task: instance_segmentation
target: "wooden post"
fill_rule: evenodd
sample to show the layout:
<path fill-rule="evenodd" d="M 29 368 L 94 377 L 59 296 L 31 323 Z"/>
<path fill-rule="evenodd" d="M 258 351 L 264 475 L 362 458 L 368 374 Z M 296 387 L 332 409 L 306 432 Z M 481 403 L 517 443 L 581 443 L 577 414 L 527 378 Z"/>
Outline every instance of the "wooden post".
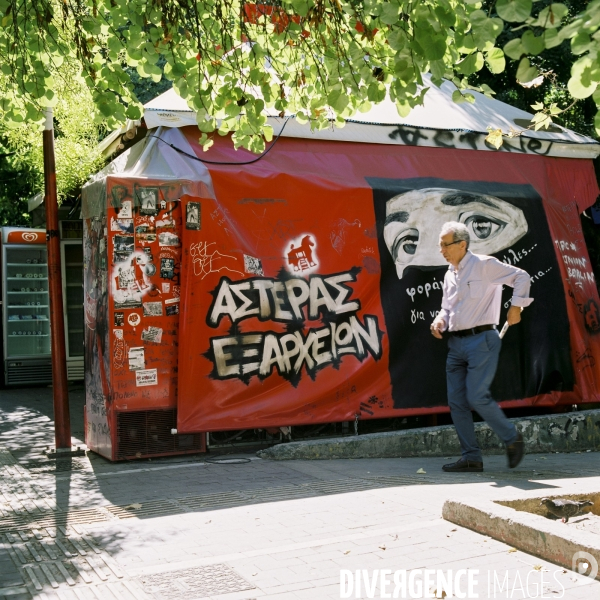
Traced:
<path fill-rule="evenodd" d="M 71 450 L 71 433 L 67 375 L 61 268 L 59 230 L 53 128 L 53 112 L 51 108 L 46 108 L 46 121 L 43 137 L 46 231 L 48 262 L 48 277 L 50 309 L 53 397 L 56 449 L 66 449 Z"/>

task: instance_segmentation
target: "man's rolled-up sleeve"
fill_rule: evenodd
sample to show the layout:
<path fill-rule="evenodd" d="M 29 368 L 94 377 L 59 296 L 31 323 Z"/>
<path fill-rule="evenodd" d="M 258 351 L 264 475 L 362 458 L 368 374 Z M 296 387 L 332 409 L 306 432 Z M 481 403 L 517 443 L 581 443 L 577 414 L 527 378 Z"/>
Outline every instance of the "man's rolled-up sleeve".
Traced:
<path fill-rule="evenodd" d="M 528 306 L 533 302 L 533 298 L 529 297 L 531 284 L 529 273 L 517 267 L 503 263 L 495 258 L 489 261 L 488 268 L 488 275 L 490 278 L 490 283 L 497 285 L 507 285 L 513 288 L 513 295 L 511 301 L 512 305 L 524 308 Z"/>

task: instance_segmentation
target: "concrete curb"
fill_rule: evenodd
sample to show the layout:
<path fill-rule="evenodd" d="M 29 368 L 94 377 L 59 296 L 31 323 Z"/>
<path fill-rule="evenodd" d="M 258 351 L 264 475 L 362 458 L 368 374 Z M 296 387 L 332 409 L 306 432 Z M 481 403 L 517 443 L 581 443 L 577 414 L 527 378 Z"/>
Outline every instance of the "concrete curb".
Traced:
<path fill-rule="evenodd" d="M 274 460 L 301 460 L 418 457 L 460 456 L 460 448 L 454 425 L 440 426 L 339 438 L 306 441 L 281 444 L 256 452 L 260 458 Z M 528 417 L 512 420 L 523 435 L 528 453 L 569 452 L 600 448 L 600 409 L 578 412 Z M 474 426 L 481 449 L 487 454 L 504 454 L 504 446 L 486 423 L 479 423 Z"/>
<path fill-rule="evenodd" d="M 594 491 L 585 493 L 586 486 L 579 483 L 572 494 L 566 494 L 562 488 L 560 494 L 543 493 L 539 490 L 527 493 L 521 492 L 521 499 L 499 500 L 491 500 L 475 499 L 468 502 L 461 500 L 447 500 L 444 504 L 442 512 L 443 518 L 453 523 L 491 537 L 530 554 L 534 555 L 574 571 L 576 554 L 582 552 L 590 554 L 596 560 L 596 567 L 600 562 L 600 540 L 595 534 L 565 525 L 559 520 L 555 521 L 539 515 L 515 509 L 498 503 L 503 502 L 524 508 L 538 507 L 542 497 L 556 498 L 566 496 L 572 499 L 583 499 L 591 496 L 596 505 L 591 510 L 597 512 L 600 495 L 596 484 Z M 595 578 L 600 579 L 600 572 Z"/>

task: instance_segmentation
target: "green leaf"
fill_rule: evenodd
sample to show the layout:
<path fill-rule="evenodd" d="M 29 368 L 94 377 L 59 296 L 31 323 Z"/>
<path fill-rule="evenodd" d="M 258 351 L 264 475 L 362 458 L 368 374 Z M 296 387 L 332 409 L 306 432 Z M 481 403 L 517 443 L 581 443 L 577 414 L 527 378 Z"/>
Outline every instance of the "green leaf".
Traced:
<path fill-rule="evenodd" d="M 308 0 L 292 0 L 291 2 L 295 13 L 303 17 L 307 15 L 309 7 L 309 3 Z"/>
<path fill-rule="evenodd" d="M 478 71 L 482 68 L 484 64 L 484 60 L 482 52 L 478 52 L 472 54 L 468 56 L 462 61 L 456 65 L 456 69 L 460 72 L 466 75 L 470 75 Z"/>
<path fill-rule="evenodd" d="M 410 113 L 412 109 L 412 108 L 408 102 L 404 101 L 400 102 L 401 101 L 396 101 L 396 108 L 399 115 L 403 118 L 407 117 Z"/>
<path fill-rule="evenodd" d="M 486 54 L 486 62 L 489 69 L 491 73 L 497 74 L 503 72 L 505 68 L 506 62 L 505 58 L 504 53 L 500 48 L 494 48 Z"/>
<path fill-rule="evenodd" d="M 552 120 L 550 116 L 543 113 L 539 113 L 533 116 L 535 117 L 531 120 L 535 123 L 534 130 L 537 131 L 542 128 L 546 129 L 552 124 Z"/>
<path fill-rule="evenodd" d="M 366 113 L 370 111 L 372 107 L 372 103 L 367 100 L 363 100 L 359 105 L 357 110 L 361 113 Z"/>
<path fill-rule="evenodd" d="M 386 2 L 381 5 L 381 13 L 379 19 L 384 23 L 389 25 L 396 24 L 400 10 L 400 6 L 391 2 Z"/>
<path fill-rule="evenodd" d="M 484 140 L 497 149 L 501 147 L 503 143 L 503 135 L 501 129 L 493 129 L 489 126 L 488 129 L 489 133 Z"/>
<path fill-rule="evenodd" d="M 498 14 L 504 21 L 513 22 L 524 22 L 530 15 L 532 7 L 532 0 L 499 0 L 496 4 L 496 10 Z"/>
<path fill-rule="evenodd" d="M 512 59 L 517 60 L 525 53 L 525 49 L 524 49 L 520 38 L 516 38 L 509 41 L 504 47 L 504 53 Z"/>
<path fill-rule="evenodd" d="M 373 82 L 369 85 L 367 97 L 371 102 L 378 103 L 384 99 L 386 95 L 386 88 L 384 84 L 378 82 L 378 83 Z"/>
<path fill-rule="evenodd" d="M 497 93 L 486 84 L 482 84 L 480 87 L 483 93 L 487 96 L 491 98 L 492 97 Z"/>
<path fill-rule="evenodd" d="M 520 62 L 518 67 L 516 76 L 519 83 L 527 83 L 531 81 L 536 78 L 539 74 L 537 68 L 531 66 L 528 58 L 523 58 Z"/>
<path fill-rule="evenodd" d="M 545 47 L 548 49 L 555 47 L 561 44 L 563 40 L 561 36 L 558 33 L 556 29 L 548 29 L 543 33 Z"/>
<path fill-rule="evenodd" d="M 592 41 L 588 33 L 584 31 L 580 31 L 571 41 L 571 51 L 576 55 L 580 55 L 588 51 L 592 46 Z"/>
<path fill-rule="evenodd" d="M 536 103 L 531 105 L 531 108 L 536 111 L 540 111 L 544 109 L 544 104 L 540 102 L 538 102 Z"/>
<path fill-rule="evenodd" d="M 349 99 L 345 92 L 341 90 L 333 90 L 328 96 L 327 101 L 330 106 L 337 112 L 342 112 L 346 107 L 348 105 Z"/>
<path fill-rule="evenodd" d="M 263 133 L 264 137 L 267 142 L 271 142 L 273 138 L 273 130 L 272 126 L 268 125 L 265 125 L 263 129 Z"/>
<path fill-rule="evenodd" d="M 444 62 L 440 60 L 441 61 L 432 61 L 430 64 L 430 68 L 433 78 L 440 80 L 444 78 L 445 72 L 445 66 Z"/>
<path fill-rule="evenodd" d="M 547 29 L 559 27 L 563 18 L 568 15 L 568 8 L 565 4 L 559 3 L 554 3 L 549 6 L 541 10 L 536 21 L 534 22 L 534 26 L 547 28 Z"/>
<path fill-rule="evenodd" d="M 440 35 L 429 25 L 420 25 L 416 29 L 415 36 L 418 43 L 423 50 L 423 52 L 427 60 L 432 61 L 439 60 L 443 58 L 445 54 L 447 45 L 445 36 Z"/>
<path fill-rule="evenodd" d="M 554 116 L 561 114 L 563 112 L 554 102 L 550 107 L 550 114 Z"/>
<path fill-rule="evenodd" d="M 452 99 L 454 103 L 459 104 L 466 102 L 466 100 L 460 90 L 454 90 L 452 94 Z"/>
<path fill-rule="evenodd" d="M 137 120 L 141 118 L 141 111 L 139 107 L 135 105 L 131 105 L 127 107 L 126 114 L 127 118 L 133 120 Z"/>
<path fill-rule="evenodd" d="M 521 42 L 525 51 L 527 54 L 535 56 L 541 53 L 544 49 L 544 40 L 543 36 L 536 37 L 532 31 L 526 31 L 521 38 Z"/>
<path fill-rule="evenodd" d="M 456 22 L 456 14 L 452 10 L 448 10 L 442 5 L 435 6 L 434 11 L 439 22 L 448 27 L 453 27 Z"/>
<path fill-rule="evenodd" d="M 593 77 L 594 62 L 589 56 L 585 56 L 574 63 L 571 69 L 571 77 L 568 82 L 567 86 L 570 94 L 577 99 L 583 99 L 592 95 L 598 86 L 598 80 Z M 596 75 L 597 78 L 597 70 Z"/>

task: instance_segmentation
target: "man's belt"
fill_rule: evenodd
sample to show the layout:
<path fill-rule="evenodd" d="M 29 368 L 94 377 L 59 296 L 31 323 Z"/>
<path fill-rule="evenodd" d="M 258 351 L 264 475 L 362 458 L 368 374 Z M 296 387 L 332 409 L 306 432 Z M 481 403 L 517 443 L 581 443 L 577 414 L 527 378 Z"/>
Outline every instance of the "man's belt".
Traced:
<path fill-rule="evenodd" d="M 474 335 L 482 332 L 496 329 L 496 325 L 492 324 L 487 325 L 483 325 L 477 326 L 473 328 L 455 331 L 451 331 L 450 334 L 457 337 L 464 337 Z"/>

